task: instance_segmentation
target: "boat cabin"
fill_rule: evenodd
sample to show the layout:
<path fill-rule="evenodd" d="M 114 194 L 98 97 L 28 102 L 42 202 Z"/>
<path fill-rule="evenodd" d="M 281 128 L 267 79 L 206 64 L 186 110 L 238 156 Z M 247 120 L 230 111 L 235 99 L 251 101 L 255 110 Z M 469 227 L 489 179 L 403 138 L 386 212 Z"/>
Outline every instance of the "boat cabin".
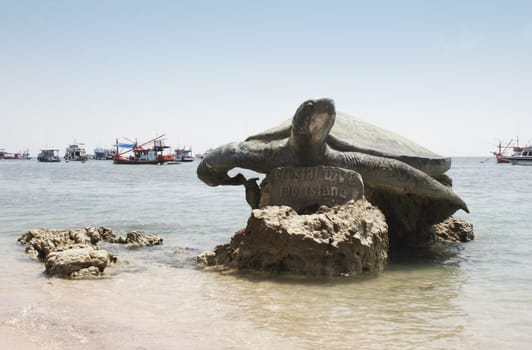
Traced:
<path fill-rule="evenodd" d="M 67 147 L 65 151 L 65 160 L 70 161 L 85 161 L 89 158 L 88 157 L 84 148 L 84 144 L 72 144 Z"/>
<path fill-rule="evenodd" d="M 60 162 L 59 151 L 58 149 L 44 149 L 39 153 L 37 158 L 39 162 Z"/>

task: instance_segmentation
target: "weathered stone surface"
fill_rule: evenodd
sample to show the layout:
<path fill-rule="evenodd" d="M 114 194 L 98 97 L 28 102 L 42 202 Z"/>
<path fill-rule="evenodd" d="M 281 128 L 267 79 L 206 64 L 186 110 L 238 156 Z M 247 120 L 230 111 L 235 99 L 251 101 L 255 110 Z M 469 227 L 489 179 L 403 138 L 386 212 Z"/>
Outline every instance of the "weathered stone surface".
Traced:
<path fill-rule="evenodd" d="M 291 207 L 297 211 L 306 208 L 314 206 L 326 205 L 330 207 L 336 205 L 345 203 L 350 200 L 357 200 L 363 198 L 364 194 L 364 187 L 361 176 L 356 171 L 336 167 L 326 166 L 316 166 L 312 167 L 281 167 L 273 169 L 267 176 L 269 185 L 269 198 L 268 203 L 262 203 L 263 206 L 268 205 L 286 205 Z"/>
<path fill-rule="evenodd" d="M 126 237 L 120 237 L 115 243 L 125 244 L 129 247 L 139 247 L 148 246 L 159 245 L 163 243 L 163 238 L 156 234 L 149 234 L 147 235 L 140 231 L 131 231 L 127 233 Z"/>
<path fill-rule="evenodd" d="M 93 244 L 91 238 L 87 233 L 87 229 L 74 229 L 65 231 L 61 230 L 45 229 L 32 229 L 21 236 L 18 240 L 19 243 L 24 245 L 29 256 L 40 261 L 44 261 L 49 254 L 54 251 L 70 245 L 81 244 Z"/>
<path fill-rule="evenodd" d="M 83 268 L 77 271 L 72 272 L 68 277 L 70 279 L 88 279 L 99 278 L 103 276 L 105 274 L 97 267 L 95 266 L 91 266 L 87 268 Z"/>
<path fill-rule="evenodd" d="M 73 247 L 67 247 L 63 250 L 58 250 L 50 253 L 46 258 L 45 262 L 46 272 L 48 275 L 66 278 L 85 277 L 88 275 L 95 276 L 99 276 L 111 262 L 116 261 L 115 257 L 107 251 L 94 248 L 90 246 L 77 246 Z"/>
<path fill-rule="evenodd" d="M 348 275 L 365 271 L 382 271 L 386 262 L 388 250 L 387 224 L 382 213 L 365 200 L 359 200 L 330 208 L 323 205 L 314 215 L 299 215 L 292 208 L 285 206 L 274 206 L 253 210 L 246 228 L 236 233 L 229 244 L 217 246 L 214 251 L 201 254 L 197 259 L 198 263 L 210 266 L 216 266 L 241 270 L 246 269 L 275 272 L 290 272 L 320 276 Z"/>
<path fill-rule="evenodd" d="M 474 239 L 473 225 L 463 219 L 455 218 L 451 217 L 442 222 L 431 227 L 431 233 L 435 236 L 436 240 L 446 242 L 468 242 Z"/>
<path fill-rule="evenodd" d="M 126 237 L 118 237 L 108 228 L 102 227 L 98 228 L 89 227 L 67 230 L 37 229 L 30 230 L 21 236 L 18 240 L 25 248 L 28 255 L 34 259 L 45 263 L 46 271 L 49 275 L 67 278 L 89 278 L 101 276 L 107 266 L 112 262 L 117 262 L 117 257 L 98 247 L 98 243 L 102 241 L 110 243 L 124 244 L 128 247 L 138 247 L 162 244 L 163 240 L 158 234 L 145 234 L 140 231 L 132 231 L 127 233 Z"/>
<path fill-rule="evenodd" d="M 101 241 L 112 243 L 116 243 L 117 237 L 110 228 L 102 227 L 97 228 L 93 227 L 87 227 L 83 229 L 72 229 L 85 232 L 83 233 L 89 237 L 92 244 L 96 244 Z"/>

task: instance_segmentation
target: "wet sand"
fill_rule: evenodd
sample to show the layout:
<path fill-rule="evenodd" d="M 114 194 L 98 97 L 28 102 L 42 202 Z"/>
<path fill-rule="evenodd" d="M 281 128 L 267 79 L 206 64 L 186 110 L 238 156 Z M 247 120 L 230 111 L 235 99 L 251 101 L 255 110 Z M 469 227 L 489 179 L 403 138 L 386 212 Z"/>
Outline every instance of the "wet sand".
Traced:
<path fill-rule="evenodd" d="M 42 350 L 42 348 L 39 344 L 28 339 L 23 337 L 20 333 L 15 330 L 4 324 L 0 324 L 0 348 L 4 350 Z"/>

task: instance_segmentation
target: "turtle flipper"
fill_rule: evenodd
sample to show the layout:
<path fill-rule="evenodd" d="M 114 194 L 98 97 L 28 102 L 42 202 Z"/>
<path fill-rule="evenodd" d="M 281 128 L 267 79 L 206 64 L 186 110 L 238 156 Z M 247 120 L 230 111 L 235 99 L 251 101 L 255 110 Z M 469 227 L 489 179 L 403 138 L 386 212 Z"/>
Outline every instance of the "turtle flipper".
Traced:
<path fill-rule="evenodd" d="M 412 194 L 424 197 L 447 201 L 455 206 L 469 213 L 469 210 L 466 204 L 459 196 L 454 193 L 450 187 L 444 185 L 425 173 L 405 163 L 398 160 L 380 157 L 354 152 L 339 152 L 330 150 L 327 157 L 329 164 L 353 170 L 359 172 L 363 179 L 365 185 L 379 191 L 387 191 L 398 194 Z"/>

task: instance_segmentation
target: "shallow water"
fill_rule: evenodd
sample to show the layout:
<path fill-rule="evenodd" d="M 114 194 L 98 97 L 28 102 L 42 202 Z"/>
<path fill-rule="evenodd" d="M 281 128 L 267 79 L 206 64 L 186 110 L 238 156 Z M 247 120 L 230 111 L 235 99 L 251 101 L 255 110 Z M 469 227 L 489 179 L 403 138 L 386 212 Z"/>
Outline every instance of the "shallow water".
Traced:
<path fill-rule="evenodd" d="M 476 241 L 450 247 L 433 256 L 393 258 L 384 272 L 345 279 L 307 279 L 284 276 L 236 275 L 205 271 L 196 267 L 193 258 L 198 253 L 228 241 L 234 232 L 245 225 L 249 213 L 242 187 L 211 188 L 198 181 L 194 173 L 198 162 L 159 166 L 119 166 L 107 161 L 97 161 L 48 164 L 31 161 L 0 161 L 0 263 L 0 347 L 55 349 L 269 349 L 273 347 L 296 349 L 336 348 L 383 349 L 527 349 L 532 342 L 532 217 L 530 168 L 482 163 L 480 158 L 456 158 L 449 174 L 454 179 L 454 189 L 468 204 L 472 214 L 456 213 L 475 224 Z M 103 225 L 121 233 L 134 229 L 160 233 L 166 241 L 162 246 L 136 250 L 111 247 L 119 256 L 120 263 L 108 269 L 109 277 L 101 280 L 71 281 L 45 277 L 42 265 L 28 259 L 16 241 L 28 229 L 42 227 L 62 229 Z"/>

